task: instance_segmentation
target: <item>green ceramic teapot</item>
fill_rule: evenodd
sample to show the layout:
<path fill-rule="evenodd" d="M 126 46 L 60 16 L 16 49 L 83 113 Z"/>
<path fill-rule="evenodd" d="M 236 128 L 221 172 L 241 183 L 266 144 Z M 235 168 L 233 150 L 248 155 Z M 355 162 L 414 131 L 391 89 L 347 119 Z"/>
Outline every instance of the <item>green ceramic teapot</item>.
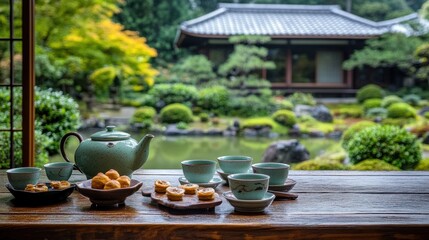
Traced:
<path fill-rule="evenodd" d="M 83 137 L 79 134 L 75 132 L 68 133 L 63 136 L 60 143 L 60 148 L 61 154 L 65 161 L 70 162 L 65 153 L 65 143 L 68 137 L 73 136 L 77 137 L 79 139 L 80 143 L 75 153 L 75 167 L 80 171 L 86 175 L 88 180 L 100 172 L 104 173 L 110 169 L 115 169 L 122 175 L 127 175 L 131 177 L 133 172 L 141 167 L 146 161 L 148 157 L 150 140 L 155 136 L 148 134 L 139 142 L 131 138 L 129 133 L 114 131 L 115 126 L 107 126 L 105 131 L 102 131 L 92 134 L 89 139 L 83 140 Z"/>

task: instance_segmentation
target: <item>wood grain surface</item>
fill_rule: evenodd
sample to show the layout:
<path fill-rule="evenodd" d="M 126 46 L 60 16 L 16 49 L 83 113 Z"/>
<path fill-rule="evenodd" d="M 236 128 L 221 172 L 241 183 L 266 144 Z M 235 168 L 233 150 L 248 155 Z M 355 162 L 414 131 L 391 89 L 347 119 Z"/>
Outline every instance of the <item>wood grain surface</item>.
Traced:
<path fill-rule="evenodd" d="M 92 206 L 90 201 L 76 191 L 65 201 L 44 206 L 23 206 L 16 202 L 4 185 L 7 181 L 6 173 L 3 169 L 0 173 L 0 239 L 190 239 L 370 239 L 429 239 L 429 172 L 371 172 L 327 171 L 291 171 L 290 175 L 297 183 L 291 192 L 299 195 L 298 199 L 275 201 L 264 213 L 248 214 L 235 212 L 232 206 L 225 200 L 212 211 L 199 212 L 189 211 L 175 212 L 152 203 L 151 198 L 143 197 L 140 190 L 127 198 L 124 206 L 119 206 L 100 208 Z M 181 170 L 140 170 L 132 177 L 143 182 L 143 188 L 152 186 L 156 179 L 166 180 L 178 185 L 178 177 L 182 175 Z M 70 181 L 75 183 L 86 180 L 82 174 L 74 172 Z M 216 190 L 219 195 L 230 188 L 220 185 Z M 43 175 L 41 181 L 48 181 Z"/>

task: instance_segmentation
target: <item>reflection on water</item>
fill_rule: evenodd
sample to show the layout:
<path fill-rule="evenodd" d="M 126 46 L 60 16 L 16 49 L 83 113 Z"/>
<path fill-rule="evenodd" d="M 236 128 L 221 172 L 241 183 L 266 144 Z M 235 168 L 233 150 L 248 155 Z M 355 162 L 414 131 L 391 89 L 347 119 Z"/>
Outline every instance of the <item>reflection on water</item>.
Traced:
<path fill-rule="evenodd" d="M 254 163 L 260 162 L 263 154 L 269 145 L 275 141 L 289 139 L 287 138 L 272 139 L 268 138 L 254 138 L 232 137 L 215 137 L 211 136 L 197 137 L 182 136 L 178 137 L 156 136 L 152 141 L 150 147 L 149 158 L 142 168 L 149 169 L 181 169 L 180 161 L 191 159 L 207 159 L 216 160 L 217 156 L 228 155 L 246 155 L 252 157 Z M 321 139 L 301 139 L 300 141 L 310 152 L 311 158 L 321 154 L 328 149 L 338 144 L 338 142 L 333 140 L 319 138 Z M 77 142 L 68 145 L 68 152 L 70 152 L 70 158 L 73 159 L 72 154 L 77 145 Z M 131 137 L 139 141 L 145 134 L 137 134 L 133 133 Z M 90 136 L 93 132 L 81 132 L 85 139 Z"/>

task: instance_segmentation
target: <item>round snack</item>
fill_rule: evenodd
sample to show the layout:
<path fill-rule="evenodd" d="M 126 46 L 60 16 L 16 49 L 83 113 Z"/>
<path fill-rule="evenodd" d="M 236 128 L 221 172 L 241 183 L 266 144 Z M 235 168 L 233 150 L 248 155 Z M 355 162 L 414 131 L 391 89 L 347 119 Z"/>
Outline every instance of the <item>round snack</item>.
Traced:
<path fill-rule="evenodd" d="M 91 187 L 97 189 L 104 189 L 104 185 L 111 179 L 109 177 L 102 173 L 98 173 L 97 175 L 93 177 L 91 183 Z"/>
<path fill-rule="evenodd" d="M 190 183 L 189 184 L 185 184 L 180 186 L 179 187 L 185 190 L 185 194 L 193 194 L 191 195 L 195 194 L 197 189 L 198 189 L 199 185 Z"/>
<path fill-rule="evenodd" d="M 121 188 L 121 186 L 119 182 L 115 180 L 111 180 L 107 182 L 104 187 L 104 190 L 117 189 Z"/>
<path fill-rule="evenodd" d="M 51 183 L 50 184 L 53 189 L 60 189 L 61 187 L 61 182 L 59 181 L 51 181 Z"/>
<path fill-rule="evenodd" d="M 60 181 L 60 188 L 58 189 L 64 189 L 69 187 L 72 185 L 67 181 Z"/>
<path fill-rule="evenodd" d="M 199 200 L 213 200 L 215 197 L 215 192 L 213 188 L 199 188 L 197 191 L 197 193 Z"/>
<path fill-rule="evenodd" d="M 165 193 L 167 188 L 171 185 L 168 181 L 160 180 L 156 180 L 155 183 L 155 192 L 160 193 Z"/>
<path fill-rule="evenodd" d="M 120 177 L 115 180 L 118 181 L 120 183 L 121 187 L 121 188 L 130 187 L 131 180 L 128 176 L 124 175 Z"/>
<path fill-rule="evenodd" d="M 40 183 L 38 184 L 34 187 L 34 191 L 37 192 L 44 192 L 48 191 L 48 187 L 44 184 Z"/>
<path fill-rule="evenodd" d="M 168 187 L 166 190 L 166 194 L 169 200 L 172 201 L 180 201 L 182 200 L 185 193 L 185 190 L 177 187 Z"/>
<path fill-rule="evenodd" d="M 35 186 L 32 184 L 27 184 L 26 189 L 25 187 L 25 191 L 29 191 L 34 192 L 35 190 Z"/>
<path fill-rule="evenodd" d="M 115 170 L 113 169 L 111 169 L 104 174 L 109 177 L 111 180 L 115 180 L 120 177 L 120 174 Z"/>

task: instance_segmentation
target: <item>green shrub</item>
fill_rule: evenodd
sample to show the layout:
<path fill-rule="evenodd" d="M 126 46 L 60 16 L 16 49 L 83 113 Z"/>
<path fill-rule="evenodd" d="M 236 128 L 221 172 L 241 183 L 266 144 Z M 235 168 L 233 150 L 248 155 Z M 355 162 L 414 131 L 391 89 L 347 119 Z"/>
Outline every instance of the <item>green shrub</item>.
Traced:
<path fill-rule="evenodd" d="M 269 115 L 273 109 L 273 105 L 269 102 L 263 101 L 257 97 L 252 95 L 247 97 L 237 97 L 231 98 L 228 104 L 229 111 L 229 115 L 234 116 L 242 117 L 265 116 Z"/>
<path fill-rule="evenodd" d="M 153 119 L 156 115 L 156 110 L 152 107 L 144 107 L 136 109 L 131 119 L 131 123 L 140 123 L 146 120 L 153 120 Z"/>
<path fill-rule="evenodd" d="M 332 160 L 308 160 L 297 164 L 292 168 L 295 170 L 346 170 L 347 168 L 346 166 L 336 161 Z"/>
<path fill-rule="evenodd" d="M 416 136 L 397 126 L 381 125 L 375 125 L 377 126 L 368 127 L 355 134 L 354 135 L 346 146 L 345 146 L 351 162 L 355 164 L 367 159 L 379 159 L 391 164 L 401 169 L 413 169 L 419 162 L 421 158 L 421 146 Z"/>
<path fill-rule="evenodd" d="M 78 105 L 74 99 L 64 94 L 60 91 L 55 91 L 50 89 L 44 90 L 36 89 L 35 104 L 35 112 L 37 121 L 40 122 L 40 129 L 42 133 L 50 138 L 53 143 L 46 147 L 50 154 L 58 153 L 60 140 L 67 132 L 74 131 L 78 129 L 80 122 L 80 115 Z"/>
<path fill-rule="evenodd" d="M 373 84 L 369 84 L 365 86 L 358 90 L 356 97 L 358 102 L 361 103 L 368 99 L 372 99 L 376 98 L 381 99 L 383 96 L 383 89 L 378 86 Z"/>
<path fill-rule="evenodd" d="M 376 159 L 369 159 L 362 161 L 357 164 L 350 167 L 350 170 L 367 171 L 399 171 L 400 169 L 384 161 Z"/>
<path fill-rule="evenodd" d="M 277 110 L 272 116 L 273 119 L 278 123 L 284 126 L 291 127 L 296 123 L 296 118 L 294 112 L 287 110 Z"/>
<path fill-rule="evenodd" d="M 215 78 L 215 74 L 212 68 L 212 63 L 208 60 L 206 56 L 202 55 L 195 55 L 185 58 L 181 64 L 176 65 L 173 70 L 180 76 L 181 80 L 187 83 L 196 84 L 200 84 L 208 81 Z"/>
<path fill-rule="evenodd" d="M 332 111 L 333 115 L 337 117 L 346 118 L 358 118 L 362 117 L 363 113 L 362 109 L 361 108 L 353 107 L 341 107 L 343 108 L 333 109 Z"/>
<path fill-rule="evenodd" d="M 415 170 L 428 171 L 429 171 L 429 159 L 422 159 L 416 167 Z"/>
<path fill-rule="evenodd" d="M 367 111 L 365 115 L 366 117 L 370 118 L 374 118 L 379 117 L 385 119 L 387 115 L 387 110 L 383 108 L 379 107 L 380 108 L 372 108 Z"/>
<path fill-rule="evenodd" d="M 384 97 L 381 102 L 381 107 L 388 109 L 390 106 L 396 103 L 400 103 L 404 101 L 399 97 L 395 95 L 390 95 L 385 97 Z"/>
<path fill-rule="evenodd" d="M 150 91 L 149 89 L 148 95 L 152 97 L 154 102 L 157 109 L 162 108 L 167 105 L 175 103 L 181 103 L 191 107 L 193 103 L 195 103 L 198 98 L 198 93 L 197 89 L 193 86 L 177 83 L 179 84 L 156 84 Z"/>
<path fill-rule="evenodd" d="M 294 107 L 293 103 L 287 100 L 283 100 L 279 103 L 278 104 L 278 110 L 288 110 L 293 111 Z"/>
<path fill-rule="evenodd" d="M 365 112 L 366 112 L 370 109 L 377 108 L 381 107 L 381 104 L 382 100 L 380 99 L 374 98 L 376 99 L 368 99 L 364 101 L 363 106 Z"/>
<path fill-rule="evenodd" d="M 268 118 L 251 118 L 243 121 L 241 125 L 241 129 L 252 128 L 259 128 L 268 127 L 272 129 L 274 128 L 273 120 Z"/>
<path fill-rule="evenodd" d="M 414 108 L 406 103 L 394 103 L 396 104 L 392 104 L 387 110 L 387 117 L 390 118 L 414 118 L 417 116 L 416 111 Z"/>
<path fill-rule="evenodd" d="M 403 97 L 404 102 L 405 102 L 415 107 L 418 106 L 421 100 L 421 97 L 418 95 L 414 94 L 410 94 Z"/>
<path fill-rule="evenodd" d="M 289 101 L 295 106 L 299 104 L 306 105 L 315 106 L 316 104 L 316 102 L 312 95 L 300 92 L 296 92 L 291 95 L 287 97 L 288 102 Z"/>
<path fill-rule="evenodd" d="M 427 119 L 429 119 L 429 111 L 424 113 L 424 117 Z"/>
<path fill-rule="evenodd" d="M 384 125 L 390 125 L 402 127 L 412 122 L 412 119 L 408 118 L 384 118 L 381 123 Z"/>
<path fill-rule="evenodd" d="M 376 125 L 375 124 L 374 122 L 366 121 L 362 121 L 357 123 L 356 123 L 349 127 L 343 134 L 341 139 L 343 148 L 346 148 L 347 145 L 354 135 L 360 131 L 368 127 Z"/>
<path fill-rule="evenodd" d="M 163 123 L 176 123 L 183 122 L 188 123 L 193 121 L 193 117 L 191 109 L 185 105 L 180 103 L 175 103 L 166 106 L 161 110 L 160 115 L 160 121 Z"/>
<path fill-rule="evenodd" d="M 177 129 L 179 129 L 183 130 L 188 128 L 188 124 L 184 122 L 180 122 L 176 124 Z"/>
<path fill-rule="evenodd" d="M 201 122 L 205 123 L 209 121 L 209 115 L 206 113 L 201 113 L 199 116 Z"/>
<path fill-rule="evenodd" d="M 221 86 L 213 86 L 211 87 L 205 88 L 201 90 L 200 89 L 198 100 L 198 106 L 205 110 L 217 113 L 222 114 L 226 113 L 228 111 L 229 93 L 227 89 L 225 87 Z"/>

